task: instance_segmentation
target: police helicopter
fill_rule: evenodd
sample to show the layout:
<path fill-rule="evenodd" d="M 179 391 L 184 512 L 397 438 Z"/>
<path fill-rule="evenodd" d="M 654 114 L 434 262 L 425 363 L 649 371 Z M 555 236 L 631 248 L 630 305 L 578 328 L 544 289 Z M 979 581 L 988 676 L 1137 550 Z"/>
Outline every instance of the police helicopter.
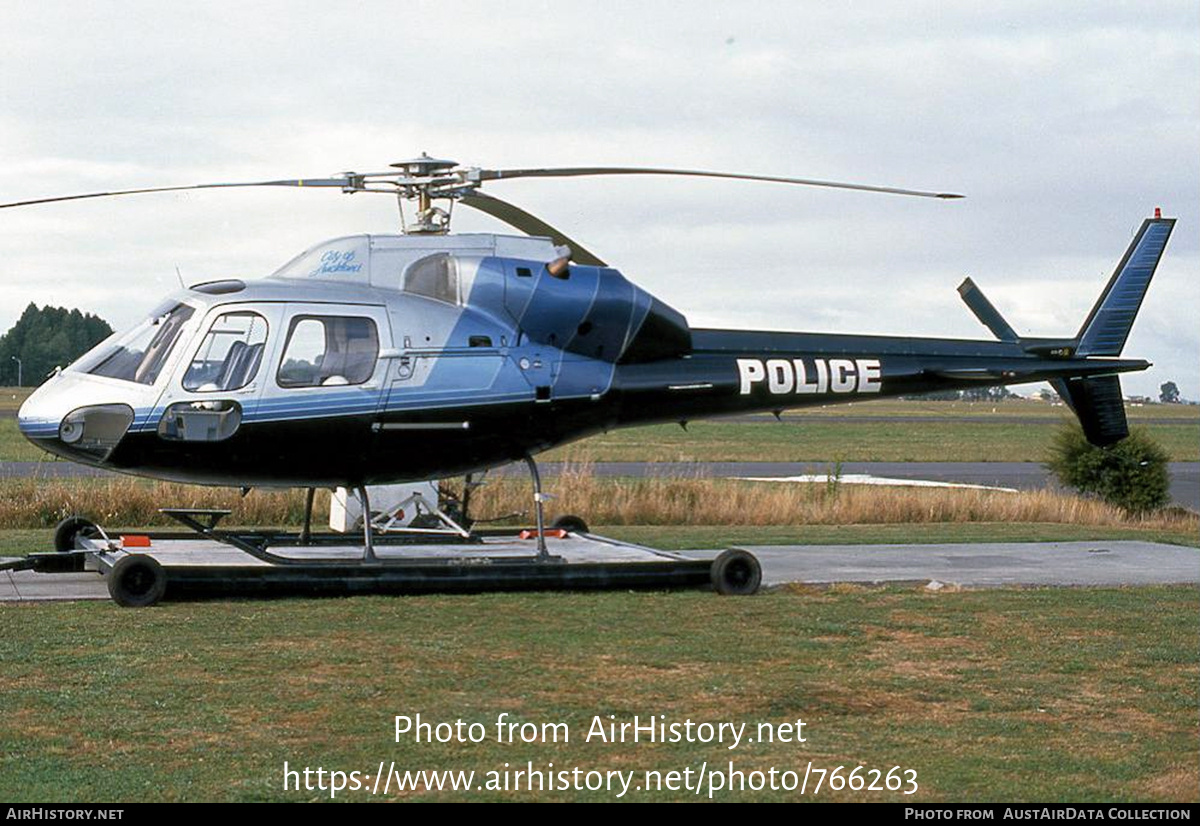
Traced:
<path fill-rule="evenodd" d="M 391 194 L 401 202 L 402 234 L 348 236 L 318 243 L 261 280 L 229 279 L 197 284 L 169 296 L 136 326 L 111 337 L 45 382 L 19 409 L 19 428 L 26 438 L 52 454 L 92 466 L 171 481 L 230 486 L 297 486 L 311 488 L 357 488 L 368 511 L 367 486 L 465 475 L 522 459 L 532 471 L 541 537 L 541 489 L 533 456 L 552 447 L 616 428 L 751 412 L 860 401 L 937 390 L 1050 381 L 1078 417 L 1090 442 L 1107 446 L 1128 435 L 1118 374 L 1146 369 L 1150 363 L 1120 354 L 1175 222 L 1157 212 L 1143 224 L 1075 336 L 1032 338 L 1019 336 L 969 278 L 958 290 L 995 341 L 692 328 L 684 316 L 555 228 L 512 204 L 480 191 L 484 184 L 508 179 L 616 175 L 679 175 L 771 182 L 945 199 L 960 195 L 807 179 L 688 170 L 623 167 L 485 169 L 422 155 L 377 173 L 346 172 L 332 177 L 129 189 L 0 204 L 2 208 L 120 195 L 231 187 L 291 187 Z M 448 232 L 455 204 L 481 210 L 527 235 Z M 404 203 L 415 203 L 414 216 L 405 220 Z"/>

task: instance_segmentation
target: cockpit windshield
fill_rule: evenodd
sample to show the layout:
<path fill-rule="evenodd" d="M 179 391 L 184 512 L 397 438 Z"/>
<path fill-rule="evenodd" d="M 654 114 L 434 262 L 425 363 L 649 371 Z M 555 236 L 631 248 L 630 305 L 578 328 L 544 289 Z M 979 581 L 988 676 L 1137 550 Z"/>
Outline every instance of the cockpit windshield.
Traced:
<path fill-rule="evenodd" d="M 154 384 L 161 370 L 177 341 L 184 325 L 194 315 L 194 310 L 190 305 L 174 302 L 169 302 L 155 309 L 150 317 L 116 340 L 113 351 L 87 372 L 96 375 L 149 385 Z"/>

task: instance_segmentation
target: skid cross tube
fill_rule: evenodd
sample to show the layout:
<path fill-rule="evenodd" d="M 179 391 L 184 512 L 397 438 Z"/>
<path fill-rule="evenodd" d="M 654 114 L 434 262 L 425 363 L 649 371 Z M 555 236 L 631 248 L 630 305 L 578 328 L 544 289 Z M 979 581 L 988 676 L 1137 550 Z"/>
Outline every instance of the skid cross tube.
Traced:
<path fill-rule="evenodd" d="M 373 529 L 369 519 L 364 520 L 364 553 L 360 560 L 349 560 L 343 557 L 318 557 L 300 558 L 281 556 L 266 549 L 272 536 L 259 536 L 259 545 L 233 533 L 215 529 L 218 522 L 232 512 L 227 510 L 171 508 L 159 510 L 203 536 L 212 540 L 235 548 L 261 561 L 274 565 L 297 567 L 309 566 L 330 567 L 364 566 L 369 567 L 409 567 L 427 565 L 452 565 L 463 564 L 460 557 L 411 557 L 403 559 L 380 558 L 375 552 Z M 544 542 L 540 542 L 539 553 L 529 556 L 488 556 L 475 558 L 490 564 L 518 564 L 531 561 L 544 561 L 558 558 L 549 556 L 544 549 Z M 358 488 L 364 499 L 364 512 L 369 514 L 369 501 L 365 490 Z M 474 545 L 481 541 L 472 533 L 465 537 Z"/>
<path fill-rule="evenodd" d="M 338 558 L 296 559 L 277 555 L 265 549 L 268 541 L 264 536 L 261 547 L 235 534 L 215 529 L 219 521 L 230 514 L 230 510 L 210 510 L 171 508 L 159 510 L 207 538 L 240 550 L 257 559 L 271 564 L 296 566 L 301 565 L 346 565 L 347 560 Z M 364 561 L 377 561 L 371 551 L 370 560 L 364 553 Z M 369 532 L 367 551 L 370 552 Z M 201 519 L 208 520 L 205 524 Z"/>
<path fill-rule="evenodd" d="M 257 558 L 266 560 L 269 555 L 263 547 L 256 546 L 235 535 L 217 529 L 218 523 L 233 511 L 222 509 L 203 509 L 163 508 L 158 511 L 168 516 L 206 537 L 241 550 Z M 199 519 L 207 519 L 207 524 L 203 523 Z"/>

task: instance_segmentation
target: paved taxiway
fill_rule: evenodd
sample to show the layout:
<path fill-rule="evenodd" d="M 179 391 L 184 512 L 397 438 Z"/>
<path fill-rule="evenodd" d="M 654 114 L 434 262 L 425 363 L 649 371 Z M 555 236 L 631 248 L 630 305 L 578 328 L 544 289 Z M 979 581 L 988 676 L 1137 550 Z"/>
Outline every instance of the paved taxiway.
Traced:
<path fill-rule="evenodd" d="M 741 546 L 754 553 L 762 564 L 765 587 L 793 583 L 827 584 L 832 583 L 937 582 L 973 587 L 1026 586 L 1104 586 L 1170 584 L 1200 584 L 1200 548 L 1127 540 L 1084 542 L 942 544 L 938 545 L 883 545 Z M 105 582 L 98 574 L 38 574 L 23 572 L 0 572 L 0 602 L 109 598 Z M 686 551 L 693 558 L 712 558 L 718 551 Z"/>

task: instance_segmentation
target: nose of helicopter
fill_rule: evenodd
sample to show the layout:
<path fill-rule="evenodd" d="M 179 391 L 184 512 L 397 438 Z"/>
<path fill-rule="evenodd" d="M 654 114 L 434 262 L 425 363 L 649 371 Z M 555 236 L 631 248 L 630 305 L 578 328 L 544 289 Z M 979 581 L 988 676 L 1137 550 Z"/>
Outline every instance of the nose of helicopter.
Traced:
<path fill-rule="evenodd" d="M 53 380 L 34 390 L 21 405 L 17 415 L 19 432 L 35 444 L 42 440 L 57 437 L 62 414 L 55 415 L 56 409 L 60 407 L 51 397 L 56 394 L 49 392 L 49 386 Z"/>
<path fill-rule="evenodd" d="M 131 426 L 134 416 L 133 408 L 123 403 L 115 403 L 102 396 L 102 388 L 85 386 L 87 382 L 64 374 L 52 378 L 33 392 L 20 407 L 17 418 L 19 431 L 35 445 L 49 452 L 71 460 L 91 464 L 102 464 Z"/>

